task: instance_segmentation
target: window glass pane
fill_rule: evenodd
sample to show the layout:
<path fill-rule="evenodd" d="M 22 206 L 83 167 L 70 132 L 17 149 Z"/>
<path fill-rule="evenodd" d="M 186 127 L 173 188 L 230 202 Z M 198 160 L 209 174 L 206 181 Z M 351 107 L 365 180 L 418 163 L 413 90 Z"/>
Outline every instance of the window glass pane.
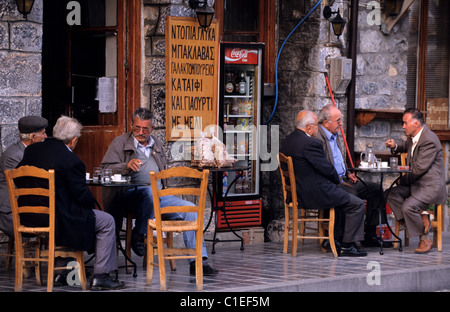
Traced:
<path fill-rule="evenodd" d="M 224 0 L 224 32 L 251 32 L 258 31 L 258 16 L 259 0 Z"/>
<path fill-rule="evenodd" d="M 117 0 L 83 0 L 79 1 L 81 9 L 81 27 L 108 27 L 117 25 Z"/>
<path fill-rule="evenodd" d="M 449 62 L 450 30 L 449 15 L 450 1 L 429 1 L 428 26 L 428 37 L 427 60 L 427 73 L 426 94 L 427 98 L 448 98 L 449 94 Z"/>
<path fill-rule="evenodd" d="M 410 32 L 408 38 L 407 65 L 407 92 L 406 90 L 407 102 L 405 108 L 415 108 L 416 96 L 417 70 L 417 63 L 419 32 L 419 2 L 415 1 L 410 7 L 409 15 L 408 15 L 410 27 Z"/>

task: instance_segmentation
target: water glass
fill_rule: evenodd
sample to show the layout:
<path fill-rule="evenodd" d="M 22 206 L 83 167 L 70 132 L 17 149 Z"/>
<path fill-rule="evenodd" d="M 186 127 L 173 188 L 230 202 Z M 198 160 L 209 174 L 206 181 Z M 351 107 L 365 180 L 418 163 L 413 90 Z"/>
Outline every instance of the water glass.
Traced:
<path fill-rule="evenodd" d="M 391 169 L 397 169 L 398 165 L 398 158 L 396 157 L 390 157 L 390 165 Z"/>
<path fill-rule="evenodd" d="M 106 183 L 111 183 L 112 169 L 104 169 L 103 174 L 103 182 Z"/>
<path fill-rule="evenodd" d="M 101 167 L 94 167 L 93 170 L 93 182 L 96 183 L 101 183 L 102 181 L 102 171 Z"/>

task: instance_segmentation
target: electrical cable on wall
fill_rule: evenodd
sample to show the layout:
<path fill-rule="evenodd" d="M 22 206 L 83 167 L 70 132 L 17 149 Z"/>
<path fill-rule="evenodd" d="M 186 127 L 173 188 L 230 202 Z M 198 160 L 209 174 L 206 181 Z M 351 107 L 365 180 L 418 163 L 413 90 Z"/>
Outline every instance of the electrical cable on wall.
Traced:
<path fill-rule="evenodd" d="M 277 107 L 278 97 L 278 64 L 281 53 L 286 43 L 290 37 L 303 22 L 314 12 L 317 7 L 321 4 L 322 0 L 319 0 L 317 3 L 310 11 L 296 26 L 289 34 L 284 41 L 280 49 L 276 60 L 275 69 L 275 89 L 276 87 L 275 94 L 275 102 L 273 110 L 269 118 L 264 124 L 265 126 L 269 123 L 273 116 Z"/>

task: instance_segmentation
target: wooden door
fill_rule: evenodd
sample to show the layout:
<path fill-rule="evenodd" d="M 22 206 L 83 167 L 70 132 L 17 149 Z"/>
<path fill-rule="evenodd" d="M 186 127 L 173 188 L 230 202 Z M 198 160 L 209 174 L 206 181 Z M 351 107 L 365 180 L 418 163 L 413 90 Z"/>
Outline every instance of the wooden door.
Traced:
<path fill-rule="evenodd" d="M 83 125 L 82 134 L 74 151 L 86 165 L 87 172 L 92 172 L 92 168 L 100 164 L 112 140 L 117 136 L 129 130 L 130 123 L 127 118 L 134 109 L 140 105 L 140 29 L 141 1 L 129 0 L 78 0 L 79 7 L 67 7 L 68 0 L 44 0 L 45 9 L 44 16 L 43 81 L 43 116 L 49 118 L 51 128 L 59 116 L 63 114 L 78 119 Z M 69 22 L 69 14 L 79 14 L 79 23 Z M 101 204 L 100 189 L 92 189 Z"/>

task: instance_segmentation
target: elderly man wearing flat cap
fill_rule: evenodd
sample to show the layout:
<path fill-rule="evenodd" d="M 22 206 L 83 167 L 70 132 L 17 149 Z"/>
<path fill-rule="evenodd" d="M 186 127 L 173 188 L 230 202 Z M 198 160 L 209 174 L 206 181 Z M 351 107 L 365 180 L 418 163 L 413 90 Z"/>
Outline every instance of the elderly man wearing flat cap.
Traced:
<path fill-rule="evenodd" d="M 2 154 L 0 158 L 0 229 L 11 238 L 14 238 L 12 215 L 8 191 L 5 178 L 4 171 L 10 169 L 14 169 L 22 159 L 26 147 L 31 144 L 43 141 L 47 138 L 45 130 L 48 125 L 47 119 L 37 116 L 26 116 L 19 119 L 18 125 L 20 140 L 6 149 Z"/>

